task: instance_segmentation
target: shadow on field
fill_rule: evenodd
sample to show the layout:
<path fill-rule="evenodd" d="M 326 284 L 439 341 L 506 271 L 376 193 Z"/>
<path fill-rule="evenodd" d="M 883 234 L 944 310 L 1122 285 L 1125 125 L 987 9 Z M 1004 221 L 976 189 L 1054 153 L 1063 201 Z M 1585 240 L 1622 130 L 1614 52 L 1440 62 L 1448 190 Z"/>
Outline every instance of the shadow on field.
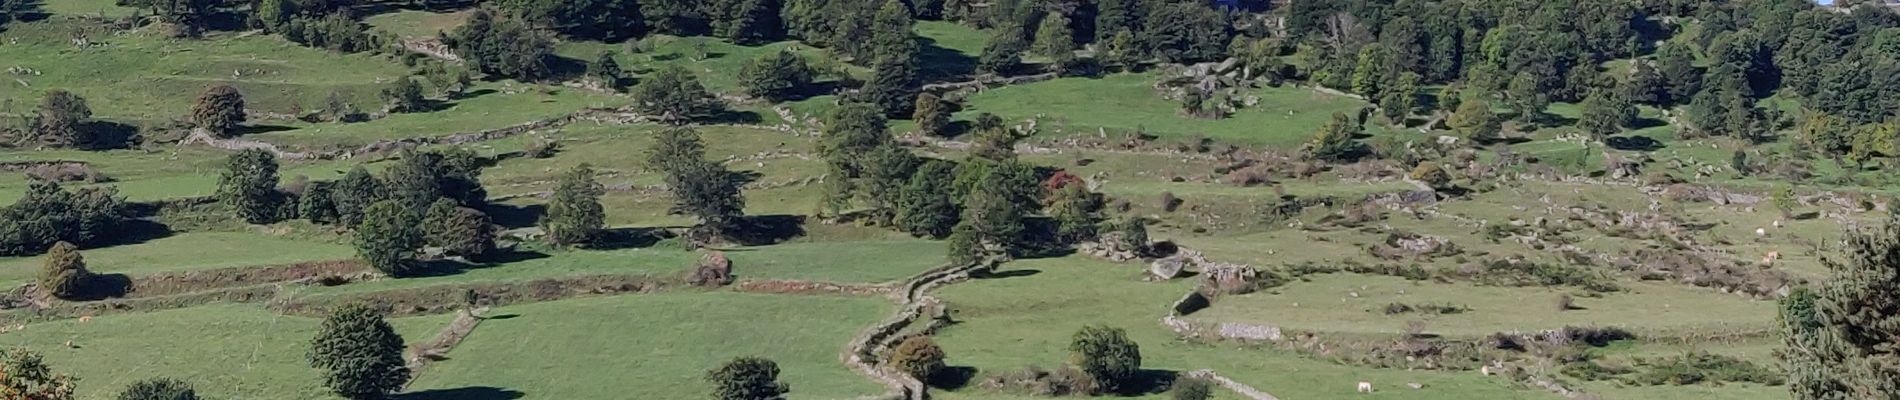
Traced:
<path fill-rule="evenodd" d="M 80 291 L 67 300 L 80 301 L 93 301 L 124 297 L 133 290 L 131 277 L 124 274 L 114 273 L 104 273 L 94 275 L 87 279 Z"/>
<path fill-rule="evenodd" d="M 1041 270 L 1033 269 L 1009 269 L 985 274 L 975 277 L 979 279 L 998 279 L 1033 276 L 1041 273 Z"/>
<path fill-rule="evenodd" d="M 509 229 L 530 227 L 535 226 L 547 210 L 547 206 L 543 204 L 534 204 L 519 206 L 489 203 L 483 206 L 481 211 L 490 216 L 495 224 Z"/>
<path fill-rule="evenodd" d="M 1644 136 L 1630 136 L 1626 137 L 1610 137 L 1605 139 L 1606 145 L 1617 150 L 1630 151 L 1653 151 L 1661 149 L 1665 146 L 1662 143 L 1654 139 Z"/>
<path fill-rule="evenodd" d="M 950 390 L 960 389 L 968 385 L 974 379 L 978 372 L 976 368 L 965 366 L 946 366 L 932 375 L 927 383 L 929 385 L 936 388 Z"/>
<path fill-rule="evenodd" d="M 663 240 L 672 236 L 671 232 L 665 228 L 655 227 L 636 227 L 632 228 L 614 228 L 605 230 L 595 242 L 588 245 L 587 249 L 600 250 L 629 249 L 650 247 Z"/>
<path fill-rule="evenodd" d="M 807 221 L 805 216 L 797 215 L 779 214 L 781 215 L 759 215 L 746 217 L 743 222 L 744 226 L 729 235 L 729 239 L 746 246 L 755 246 L 777 244 L 799 237 L 803 236 L 807 233 L 804 227 Z"/>
<path fill-rule="evenodd" d="M 299 129 L 294 127 L 279 125 L 251 125 L 249 126 L 243 126 L 238 128 L 238 135 L 245 135 L 262 134 Z"/>
<path fill-rule="evenodd" d="M 154 221 L 139 219 L 130 219 L 120 223 L 115 229 L 117 234 L 103 237 L 88 244 L 87 248 L 99 248 L 139 244 L 172 236 L 175 232 L 165 225 Z"/>
<path fill-rule="evenodd" d="M 1127 396 L 1136 396 L 1162 393 L 1167 391 L 1179 376 L 1179 372 L 1164 370 L 1142 369 L 1137 372 L 1130 380 L 1116 389 L 1115 394 Z"/>
<path fill-rule="evenodd" d="M 525 393 L 515 390 L 502 388 L 482 386 L 447 389 L 435 389 L 399 394 L 390 397 L 396 400 L 508 400 L 524 398 Z"/>
<path fill-rule="evenodd" d="M 968 76 L 975 71 L 977 59 L 955 50 L 939 46 L 935 40 L 930 38 L 919 38 L 922 46 L 917 63 L 923 67 L 919 79 L 924 82 L 933 82 L 953 80 Z"/>

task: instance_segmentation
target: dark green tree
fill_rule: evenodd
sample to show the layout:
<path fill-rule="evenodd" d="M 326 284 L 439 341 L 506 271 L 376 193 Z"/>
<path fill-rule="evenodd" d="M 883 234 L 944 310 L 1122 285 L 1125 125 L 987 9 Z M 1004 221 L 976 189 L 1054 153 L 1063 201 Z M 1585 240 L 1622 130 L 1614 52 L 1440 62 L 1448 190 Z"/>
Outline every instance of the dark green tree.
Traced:
<path fill-rule="evenodd" d="M 276 189 L 279 181 L 277 160 L 273 154 L 262 150 L 251 149 L 241 151 L 229 157 L 225 164 L 225 169 L 220 175 L 217 196 L 221 203 L 232 209 L 240 218 L 251 224 L 264 224 L 276 222 L 280 216 L 280 207 L 284 196 Z"/>
<path fill-rule="evenodd" d="M 1072 182 L 1053 190 L 1048 209 L 1049 217 L 1056 221 L 1057 237 L 1066 243 L 1074 243 L 1096 239 L 1101 219 L 1097 212 L 1101 206 L 1099 196 L 1088 191 L 1085 184 L 1078 182 Z"/>
<path fill-rule="evenodd" d="M 459 206 L 455 201 L 444 198 L 433 203 L 425 213 L 422 222 L 425 245 L 442 249 L 444 254 L 458 256 L 471 260 L 478 260 L 495 249 L 495 226 L 487 215 L 477 210 Z"/>
<path fill-rule="evenodd" d="M 364 210 L 363 220 L 356 226 L 353 243 L 360 258 L 377 270 L 392 276 L 404 276 L 420 271 L 422 266 L 417 262 L 418 252 L 424 244 L 421 219 L 417 212 L 398 200 L 383 200 L 374 203 Z"/>
<path fill-rule="evenodd" d="M 897 224 L 902 229 L 914 235 L 939 238 L 949 235 L 958 222 L 961 211 L 953 187 L 956 170 L 955 162 L 932 159 L 924 162 L 912 173 L 899 198 Z"/>
<path fill-rule="evenodd" d="M 37 281 L 40 289 L 56 297 L 69 299 L 83 294 L 92 277 L 86 266 L 84 259 L 77 246 L 67 242 L 62 241 L 54 244 L 44 257 L 43 263 Z"/>
<path fill-rule="evenodd" d="M 895 118 L 908 116 L 912 113 L 917 92 L 918 67 L 917 58 L 920 48 L 912 32 L 912 21 L 908 8 L 899 0 L 887 0 L 878 10 L 872 26 L 873 55 L 872 78 L 865 82 L 860 92 L 866 102 L 876 105 L 886 116 Z"/>
<path fill-rule="evenodd" d="M 481 9 L 477 9 L 462 26 L 445 35 L 442 39 L 454 52 L 483 73 L 526 81 L 548 78 L 552 73 L 547 61 L 552 58 L 553 38 L 549 34 L 536 30 L 518 18 L 499 18 Z"/>
<path fill-rule="evenodd" d="M 647 27 L 654 32 L 680 36 L 694 36 L 706 33 L 709 26 L 708 8 L 713 2 L 697 0 L 639 0 L 641 13 Z"/>
<path fill-rule="evenodd" d="M 745 93 L 772 101 L 788 100 L 806 88 L 813 82 L 815 73 L 804 58 L 788 50 L 780 51 L 764 55 L 742 66 L 737 74 Z"/>
<path fill-rule="evenodd" d="M 301 218 L 317 224 L 336 224 L 342 222 L 335 202 L 337 182 L 328 181 L 316 181 L 307 185 L 302 194 L 298 196 L 297 215 Z"/>
<path fill-rule="evenodd" d="M 1582 104 L 1582 114 L 1579 127 L 1599 140 L 1617 133 L 1634 122 L 1637 116 L 1638 109 L 1620 91 L 1605 89 L 1596 89 L 1591 91 Z"/>
<path fill-rule="evenodd" d="M 851 200 L 863 191 L 864 180 L 870 173 L 871 165 L 868 160 L 871 153 L 879 148 L 892 145 L 892 138 L 888 131 L 888 123 L 881 111 L 871 105 L 859 103 L 850 103 L 837 108 L 827 115 L 824 134 L 821 138 L 819 152 L 827 163 L 828 173 L 822 206 L 829 212 L 840 212 L 851 206 Z"/>
<path fill-rule="evenodd" d="M 934 375 L 945 367 L 944 361 L 945 355 L 943 349 L 927 336 L 919 336 L 908 337 L 890 351 L 887 362 L 895 368 L 913 377 L 927 382 Z"/>
<path fill-rule="evenodd" d="M 664 172 L 665 180 L 675 199 L 671 212 L 694 216 L 702 222 L 698 230 L 700 235 L 722 235 L 733 232 L 743 218 L 744 202 L 739 182 L 724 165 L 706 158 L 699 132 L 688 128 L 672 128 L 661 131 L 648 155 L 648 167 Z"/>
<path fill-rule="evenodd" d="M 920 93 L 916 99 L 915 110 L 911 118 L 917 123 L 919 133 L 932 136 L 949 136 L 952 132 L 947 131 L 951 123 L 954 105 L 931 93 Z"/>
<path fill-rule="evenodd" d="M 238 127 L 247 120 L 243 95 L 236 89 L 227 85 L 217 85 L 210 88 L 198 98 L 191 111 L 190 119 L 195 126 L 208 131 L 219 137 L 233 137 Z"/>
<path fill-rule="evenodd" d="M 323 370 L 325 386 L 338 395 L 353 400 L 372 400 L 385 398 L 388 394 L 398 391 L 408 380 L 410 372 L 403 360 L 404 341 L 384 319 L 381 312 L 363 303 L 352 303 L 333 310 L 321 324 L 306 356 L 310 366 Z"/>
<path fill-rule="evenodd" d="M 1517 120 L 1522 123 L 1531 124 L 1541 121 L 1550 101 L 1548 96 L 1540 87 L 1535 76 L 1529 72 L 1521 72 L 1509 82 L 1507 97 L 1509 104 L 1517 114 Z"/>
<path fill-rule="evenodd" d="M 191 385 L 183 381 L 169 378 L 153 378 L 137 381 L 130 385 L 118 395 L 117 400 L 195 400 L 199 399 Z"/>
<path fill-rule="evenodd" d="M 1111 392 L 1133 382 L 1133 378 L 1139 373 L 1142 360 L 1138 344 L 1127 338 L 1124 329 L 1093 325 L 1086 326 L 1075 333 L 1069 347 L 1071 363 L 1094 378 L 1103 389 Z"/>
<path fill-rule="evenodd" d="M 603 51 L 592 63 L 588 64 L 587 76 L 603 87 L 615 91 L 619 91 L 625 88 L 626 74 L 616 60 L 616 54 L 611 51 Z"/>
<path fill-rule="evenodd" d="M 1857 399 L 1883 399 L 1900 397 L 1900 351 L 1891 346 L 1893 337 L 1900 336 L 1900 300 L 1890 295 L 1900 288 L 1900 245 L 1900 221 L 1890 218 L 1887 223 L 1877 228 L 1848 230 L 1841 255 L 1822 258 L 1833 276 L 1814 290 L 1798 289 L 1782 300 L 1779 319 L 1785 348 L 1780 353 L 1790 377 L 1789 387 L 1796 399 L 1808 400 Z"/>
<path fill-rule="evenodd" d="M 573 245 L 587 243 L 597 239 L 604 229 L 604 210 L 599 201 L 599 197 L 604 194 L 604 187 L 595 181 L 593 168 L 583 163 L 562 176 L 540 224 L 548 241 L 556 245 Z"/>
<path fill-rule="evenodd" d="M 340 223 L 345 226 L 354 227 L 362 221 L 364 211 L 371 204 L 383 198 L 383 192 L 379 183 L 362 165 L 356 165 L 338 181 L 331 197 Z"/>
<path fill-rule="evenodd" d="M 1005 75 L 1015 69 L 1020 62 L 1021 55 L 1029 46 L 1025 39 L 1022 27 L 1013 25 L 996 28 L 986 43 L 979 56 L 976 67 L 978 73 L 986 74 Z"/>
<path fill-rule="evenodd" d="M 1635 61 L 1632 66 L 1629 77 L 1619 83 L 1619 91 L 1634 103 L 1653 105 L 1661 105 L 1666 103 L 1669 95 L 1668 87 L 1661 74 L 1648 61 Z"/>
<path fill-rule="evenodd" d="M 1694 50 L 1685 45 L 1671 41 L 1660 46 L 1656 55 L 1659 72 L 1667 94 L 1666 103 L 1673 104 L 1686 104 L 1700 91 L 1703 74 L 1702 70 L 1696 66 Z"/>
<path fill-rule="evenodd" d="M 1501 121 L 1493 112 L 1489 103 L 1482 100 L 1461 101 L 1452 115 L 1447 118 L 1447 125 L 1471 141 L 1483 143 L 1492 141 L 1498 138 Z"/>
<path fill-rule="evenodd" d="M 728 362 L 720 367 L 707 372 L 705 379 L 713 384 L 712 398 L 723 400 L 781 400 L 790 390 L 789 385 L 778 382 L 779 369 L 776 363 L 768 359 L 753 357 L 740 357 Z"/>
<path fill-rule="evenodd" d="M 773 0 L 725 0 L 729 5 L 719 20 L 713 22 L 714 34 L 741 44 L 753 44 L 768 43 L 784 36 L 785 31 L 780 18 L 780 4 Z"/>
<path fill-rule="evenodd" d="M 1131 37 L 1142 29 L 1141 19 L 1144 14 L 1142 10 L 1142 0 L 1099 0 L 1096 5 L 1095 30 L 1092 36 L 1098 41 L 1108 41 L 1123 33 L 1129 33 Z"/>
<path fill-rule="evenodd" d="M 1155 2 L 1148 5 L 1149 11 L 1144 20 L 1145 26 L 1142 39 L 1147 53 L 1169 62 L 1191 63 L 1217 60 L 1226 56 L 1232 33 L 1231 25 L 1221 13 L 1201 3 L 1195 2 Z"/>
<path fill-rule="evenodd" d="M 405 76 L 397 79 L 382 90 L 381 95 L 389 112 L 396 113 L 407 113 L 428 111 L 428 104 L 424 96 L 422 88 L 416 81 L 414 77 Z"/>
<path fill-rule="evenodd" d="M 31 125 L 34 138 L 43 143 L 57 147 L 71 147 L 90 148 L 94 141 L 90 130 L 85 129 L 84 123 L 91 118 L 92 112 L 84 98 L 67 91 L 55 89 L 46 93 L 38 106 Z"/>
<path fill-rule="evenodd" d="M 651 75 L 634 87 L 631 92 L 636 110 L 670 123 L 680 123 L 714 116 L 724 111 L 724 104 L 706 90 L 694 74 L 677 65 L 670 64 Z"/>
<path fill-rule="evenodd" d="M 1038 190 L 1033 168 L 1018 161 L 999 162 L 987 169 L 986 173 L 973 185 L 963 201 L 964 207 L 958 227 L 952 230 L 953 240 L 960 230 L 968 230 L 968 234 L 973 235 L 980 252 L 971 254 L 964 260 L 975 260 L 995 249 L 1012 255 L 1024 249 L 1026 242 L 1024 235 L 1026 228 L 1023 222 L 1036 205 L 1034 192 Z"/>

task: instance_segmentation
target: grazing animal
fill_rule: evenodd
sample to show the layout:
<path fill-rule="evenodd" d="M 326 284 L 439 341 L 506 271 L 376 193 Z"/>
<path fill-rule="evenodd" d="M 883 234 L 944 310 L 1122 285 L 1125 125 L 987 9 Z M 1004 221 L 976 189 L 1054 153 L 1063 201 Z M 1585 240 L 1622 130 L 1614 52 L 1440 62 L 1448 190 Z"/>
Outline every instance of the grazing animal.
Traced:
<path fill-rule="evenodd" d="M 81 323 L 85 323 L 90 321 L 92 317 L 89 315 L 85 315 L 87 316 L 82 316 L 77 320 Z"/>
<path fill-rule="evenodd" d="M 1481 366 L 1480 371 L 1481 375 L 1488 376 L 1492 375 L 1491 366 Z"/>
<path fill-rule="evenodd" d="M 1357 392 L 1362 393 L 1373 393 L 1373 388 L 1370 382 L 1359 382 L 1357 388 Z"/>

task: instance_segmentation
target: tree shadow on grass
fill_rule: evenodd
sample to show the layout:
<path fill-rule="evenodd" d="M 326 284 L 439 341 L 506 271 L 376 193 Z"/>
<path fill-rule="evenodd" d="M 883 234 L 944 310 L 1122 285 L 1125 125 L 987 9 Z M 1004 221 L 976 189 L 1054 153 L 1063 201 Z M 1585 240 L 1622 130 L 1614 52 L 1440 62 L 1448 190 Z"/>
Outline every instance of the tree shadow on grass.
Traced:
<path fill-rule="evenodd" d="M 950 390 L 956 390 L 964 387 L 974 380 L 978 372 L 976 368 L 965 366 L 946 366 L 931 376 L 927 384 L 935 388 Z"/>
<path fill-rule="evenodd" d="M 66 300 L 81 301 L 93 301 L 124 297 L 133 290 L 131 278 L 125 274 L 113 273 L 96 274 L 87 279 L 79 292 Z"/>
<path fill-rule="evenodd" d="M 922 82 L 933 82 L 957 80 L 967 77 L 975 70 L 977 58 L 962 53 L 956 50 L 938 46 L 936 40 L 927 38 L 920 38 L 921 50 L 919 54 L 919 65 L 923 66 L 919 77 Z"/>
<path fill-rule="evenodd" d="M 805 235 L 806 231 L 804 227 L 807 222 L 804 215 L 759 215 L 746 217 L 742 226 L 734 232 L 727 234 L 727 238 L 737 243 L 748 246 L 755 246 L 777 244 Z"/>
<path fill-rule="evenodd" d="M 1646 152 L 1658 150 L 1664 148 L 1664 144 L 1654 139 L 1644 136 L 1629 136 L 1627 137 L 1610 137 L 1605 139 L 1606 145 L 1614 149 L 1626 151 L 1641 151 Z"/>
<path fill-rule="evenodd" d="M 494 223 L 505 228 L 523 228 L 535 226 L 542 216 L 546 214 L 547 206 L 543 204 L 534 204 L 517 206 L 513 205 L 489 203 L 483 206 L 480 211 L 490 216 Z"/>
<path fill-rule="evenodd" d="M 1142 369 L 1113 392 L 1116 394 L 1126 396 L 1137 396 L 1162 393 L 1168 391 L 1179 377 L 1179 373 L 1175 371 L 1147 369 Z"/>
<path fill-rule="evenodd" d="M 130 219 L 120 223 L 114 230 L 116 234 L 100 238 L 88 244 L 88 248 L 99 248 L 139 244 L 172 236 L 175 232 L 165 225 L 154 221 L 139 219 Z"/>
<path fill-rule="evenodd" d="M 389 397 L 394 400 L 511 400 L 525 397 L 525 393 L 515 390 L 502 388 L 482 386 L 447 389 L 434 389 L 398 394 Z"/>
<path fill-rule="evenodd" d="M 987 273 L 976 277 L 980 279 L 1000 279 L 1032 276 L 1040 274 L 1043 271 L 1035 269 L 1010 269 Z"/>
<path fill-rule="evenodd" d="M 280 125 L 250 125 L 237 128 L 238 135 L 246 135 L 261 134 L 284 131 L 295 130 L 299 128 Z"/>
<path fill-rule="evenodd" d="M 668 229 L 657 227 L 646 227 L 644 228 L 615 228 L 604 231 L 599 239 L 587 246 L 588 249 L 601 250 L 626 249 L 651 247 L 660 241 L 674 236 Z"/>

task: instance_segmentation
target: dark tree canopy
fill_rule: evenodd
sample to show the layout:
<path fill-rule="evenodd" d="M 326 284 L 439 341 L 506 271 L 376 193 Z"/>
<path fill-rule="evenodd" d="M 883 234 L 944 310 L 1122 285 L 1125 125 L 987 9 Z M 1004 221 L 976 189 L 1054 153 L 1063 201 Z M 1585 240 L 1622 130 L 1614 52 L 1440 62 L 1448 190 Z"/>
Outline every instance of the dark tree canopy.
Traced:
<path fill-rule="evenodd" d="M 1893 348 L 1892 339 L 1900 334 L 1900 302 L 1891 295 L 1900 289 L 1900 220 L 1890 219 L 1885 225 L 1876 228 L 1848 231 L 1842 254 L 1822 258 L 1834 276 L 1814 290 L 1799 288 L 1781 302 L 1779 322 L 1785 350 L 1780 352 L 1789 375 L 1789 387 L 1796 399 L 1809 400 L 1894 398 L 1900 395 L 1900 352 Z"/>
<path fill-rule="evenodd" d="M 1101 326 L 1086 326 L 1075 333 L 1069 347 L 1071 363 L 1090 375 L 1105 389 L 1112 391 L 1130 383 L 1140 370 L 1142 360 L 1139 345 L 1127 338 L 1124 329 Z"/>
<path fill-rule="evenodd" d="M 1231 25 L 1218 11 L 1196 2 L 1169 2 L 1150 5 L 1151 11 L 1145 18 L 1145 26 L 1142 40 L 1148 53 L 1170 62 L 1191 62 L 1214 61 L 1225 57 L 1232 33 Z"/>
<path fill-rule="evenodd" d="M 717 235 L 732 232 L 743 216 L 744 202 L 739 181 L 724 165 L 706 158 L 699 133 L 689 128 L 671 128 L 660 131 L 648 158 L 649 167 L 662 171 L 676 201 L 671 212 L 695 216 L 703 223 L 699 230 L 702 234 Z"/>
<path fill-rule="evenodd" d="M 282 208 L 285 197 L 277 188 L 279 182 L 278 167 L 275 155 L 267 151 L 251 149 L 241 151 L 229 157 L 225 164 L 225 169 L 219 179 L 217 198 L 225 205 L 233 210 L 240 219 L 253 224 L 264 224 L 279 221 L 283 214 Z"/>
<path fill-rule="evenodd" d="M 439 248 L 446 255 L 460 256 L 472 260 L 478 260 L 495 249 L 496 230 L 490 218 L 479 210 L 460 206 L 452 200 L 443 197 L 434 202 L 423 215 L 422 223 L 424 234 L 424 241 L 427 246 Z"/>
<path fill-rule="evenodd" d="M 647 77 L 631 90 L 635 109 L 664 121 L 678 123 L 712 117 L 724 111 L 725 105 L 701 85 L 696 75 L 677 65 L 668 65 Z"/>
<path fill-rule="evenodd" d="M 183 381 L 169 378 L 153 378 L 138 381 L 129 385 L 118 395 L 117 400 L 195 400 L 199 399 L 191 385 Z"/>
<path fill-rule="evenodd" d="M 36 111 L 31 125 L 33 135 L 39 142 L 58 147 L 70 147 L 91 148 L 102 147 L 100 143 L 96 143 L 91 132 L 83 124 L 92 117 L 92 112 L 85 99 L 73 93 L 62 90 L 54 90 L 46 93 Z"/>
<path fill-rule="evenodd" d="M 418 253 L 424 243 L 421 217 L 413 210 L 398 200 L 381 200 L 370 205 L 364 211 L 363 219 L 356 227 L 354 243 L 358 256 L 376 270 L 394 276 L 403 276 L 421 271 L 422 267 L 417 261 Z"/>
<path fill-rule="evenodd" d="M 546 61 L 552 56 L 553 42 L 550 35 L 532 28 L 518 18 L 499 18 L 484 10 L 476 10 L 466 23 L 443 37 L 443 42 L 452 48 L 455 53 L 472 64 L 482 73 L 523 80 L 536 80 L 549 77 L 552 72 Z"/>
<path fill-rule="evenodd" d="M 403 340 L 384 319 L 381 312 L 363 303 L 351 303 L 331 311 L 330 315 L 322 322 L 307 354 L 308 365 L 322 370 L 325 386 L 339 396 L 354 400 L 371 400 L 380 399 L 401 389 L 409 378 L 410 372 L 402 357 L 404 349 Z"/>
<path fill-rule="evenodd" d="M 788 50 L 783 50 L 764 55 L 742 66 L 738 73 L 738 78 L 747 94 L 775 101 L 787 100 L 809 87 L 814 79 L 815 72 L 802 57 Z"/>
<path fill-rule="evenodd" d="M 69 191 L 52 182 L 37 182 L 29 185 L 23 196 L 11 206 L 0 208 L 0 255 L 17 256 L 39 254 L 60 241 L 78 244 L 88 244 L 119 238 L 113 235 L 123 234 L 120 225 L 129 218 L 125 203 L 114 187 L 87 187 Z"/>

